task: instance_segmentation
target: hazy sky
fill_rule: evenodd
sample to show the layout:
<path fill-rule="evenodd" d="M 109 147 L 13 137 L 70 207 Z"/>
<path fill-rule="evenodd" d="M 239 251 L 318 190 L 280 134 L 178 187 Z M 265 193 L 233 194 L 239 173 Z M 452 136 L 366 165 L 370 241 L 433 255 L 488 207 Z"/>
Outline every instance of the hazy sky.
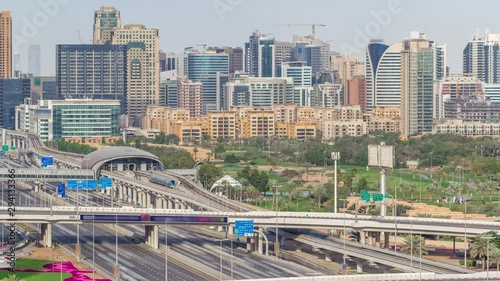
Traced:
<path fill-rule="evenodd" d="M 408 37 L 410 30 L 417 29 L 425 31 L 428 38 L 442 44 L 447 44 L 448 52 L 448 64 L 453 72 L 461 72 L 462 50 L 478 29 L 482 35 L 487 28 L 493 33 L 500 32 L 498 17 L 500 0 L 439 0 L 280 0 L 105 0 L 0 0 L 0 10 L 11 10 L 13 18 L 14 52 L 21 53 L 21 69 L 27 72 L 29 44 L 40 44 L 42 52 L 42 74 L 55 75 L 55 44 L 78 43 L 78 31 L 80 31 L 82 42 L 89 43 L 92 37 L 93 19 L 93 12 L 103 5 L 113 6 L 121 11 L 122 24 L 140 23 L 160 30 L 161 49 L 167 52 L 174 51 L 182 51 L 184 47 L 200 44 L 217 45 L 242 46 L 252 32 L 257 29 L 264 33 L 273 33 L 277 39 L 290 41 L 293 35 L 309 35 L 311 31 L 309 27 L 288 27 L 281 24 L 294 23 L 317 23 L 327 25 L 317 29 L 317 37 L 330 42 L 332 50 L 344 51 L 358 54 L 364 60 L 364 45 L 370 38 L 381 38 L 386 43 L 392 43 Z"/>

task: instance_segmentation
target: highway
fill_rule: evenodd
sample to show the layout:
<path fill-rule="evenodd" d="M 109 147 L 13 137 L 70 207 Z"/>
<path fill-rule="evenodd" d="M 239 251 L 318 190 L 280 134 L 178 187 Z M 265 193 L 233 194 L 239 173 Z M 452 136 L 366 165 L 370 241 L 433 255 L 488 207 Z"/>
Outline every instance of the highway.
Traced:
<path fill-rule="evenodd" d="M 153 250 L 141 243 L 137 244 L 139 239 L 128 238 L 119 233 L 120 237 L 119 263 L 125 280 L 141 280 L 140 276 L 149 276 L 147 280 L 164 280 L 164 252 Z M 211 237 L 202 234 L 205 230 L 193 227 L 178 227 L 169 226 L 169 244 L 172 244 L 169 256 L 182 255 L 194 260 L 201 264 L 210 268 L 217 273 L 219 269 L 219 243 L 213 242 Z M 275 277 L 284 276 L 302 276 L 312 270 L 286 261 L 271 259 L 256 255 L 249 254 L 241 250 L 235 249 L 233 258 L 234 268 L 234 276 L 238 279 Z M 99 269 L 111 274 L 113 269 L 115 257 L 115 232 L 108 226 L 94 225 L 96 241 L 98 241 L 95 248 L 96 262 L 100 267 Z M 76 242 L 76 225 L 56 225 L 53 230 L 54 240 L 61 242 L 69 246 L 73 249 Z M 90 263 L 92 255 L 92 225 L 80 226 L 80 239 L 82 255 Z M 91 192 L 81 192 L 80 197 L 80 205 L 85 205 L 85 201 L 90 205 L 109 206 L 118 204 L 101 193 Z M 191 273 L 192 269 L 174 265 L 170 266 L 169 262 L 169 280 L 200 280 L 200 276 Z M 35 196 L 27 190 L 18 189 L 22 195 L 17 198 L 24 198 L 23 202 L 33 206 L 47 206 L 49 201 L 36 198 L 45 193 L 41 192 Z M 224 261 L 224 274 L 230 276 L 230 255 L 229 242 L 226 242 L 223 255 Z M 144 228 L 139 226 L 122 226 L 120 227 L 143 236 Z M 66 202 L 76 204 L 76 192 L 68 192 Z M 54 184 L 47 184 L 47 189 L 51 194 L 56 188 Z M 137 252 L 145 259 L 137 259 Z M 202 279 L 211 279 L 205 275 Z M 270 267 L 272 271 L 263 270 Z M 88 200 L 84 200 L 88 193 Z M 160 242 L 164 247 L 164 240 Z M 175 261 L 172 257 L 170 263 Z M 141 268 L 144 272 L 136 269 Z"/>
<path fill-rule="evenodd" d="M 211 206 L 221 210 L 242 211 L 246 209 L 232 200 L 223 200 L 215 195 L 199 188 L 197 184 L 179 177 L 179 181 L 185 186 L 192 190 L 192 194 L 197 194 L 202 198 L 195 198 L 204 203 L 203 199 L 208 201 Z M 393 225 L 394 220 L 390 221 L 390 218 L 380 220 L 379 218 L 366 216 L 367 218 L 360 216 L 359 220 L 364 220 L 359 225 L 351 224 L 352 228 L 359 229 L 364 225 L 366 227 L 362 230 L 369 231 L 379 231 L 381 230 L 390 231 L 394 229 Z M 397 218 L 398 222 L 398 232 L 410 231 L 410 222 L 412 228 L 415 226 L 423 228 L 429 220 L 422 219 L 422 221 L 414 220 L 406 218 Z M 280 227 L 286 228 L 287 227 L 292 228 L 297 227 L 297 225 L 288 219 L 292 218 L 296 220 L 298 214 L 279 214 L 283 217 L 278 220 Z M 262 225 L 269 226 L 276 224 L 276 217 L 269 214 L 260 214 L 264 216 L 262 219 Z M 75 165 L 82 158 L 64 153 L 63 160 L 70 161 Z M 457 225 L 454 232 L 462 234 L 463 226 Z M 148 189 L 152 189 L 151 184 L 143 182 L 134 182 L 143 185 Z M 336 246 L 333 242 L 324 240 L 323 243 L 332 247 Z M 316 221 L 322 220 L 324 221 L 333 219 L 326 217 L 318 217 Z M 112 177 L 123 178 L 123 175 L 112 173 Z M 309 217 L 303 217 L 302 220 L 309 221 L 314 221 Z M 427 227 L 431 231 L 437 227 L 431 225 Z M 340 218 L 333 218 L 338 225 Z M 388 227 L 382 228 L 381 223 L 385 223 Z M 330 224 L 321 223 L 324 226 L 332 227 Z M 302 222 L 298 226 L 303 227 L 306 224 Z M 433 220 L 433 223 L 444 223 L 442 222 Z M 495 224 L 494 229 L 500 229 Z M 181 196 L 181 194 L 173 194 L 176 196 Z M 316 243 L 313 240 L 308 243 Z M 130 179 L 123 179 L 129 182 Z M 319 226 L 316 223 L 313 227 Z M 52 155 L 57 155 L 57 151 Z M 304 239 L 303 236 L 298 239 Z M 448 220 L 445 224 L 452 220 Z M 415 232 L 419 231 L 416 228 Z M 374 222 L 372 220 L 379 220 Z M 212 206 L 212 200 L 214 203 Z"/>

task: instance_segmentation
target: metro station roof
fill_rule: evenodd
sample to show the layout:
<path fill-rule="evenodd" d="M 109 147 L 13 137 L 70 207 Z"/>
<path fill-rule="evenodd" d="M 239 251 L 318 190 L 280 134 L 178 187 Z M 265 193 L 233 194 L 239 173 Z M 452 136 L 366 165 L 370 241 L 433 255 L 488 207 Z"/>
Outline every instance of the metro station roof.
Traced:
<path fill-rule="evenodd" d="M 116 147 L 111 147 L 100 149 L 86 155 L 82 160 L 82 169 L 91 169 L 98 163 L 102 163 L 107 162 L 112 160 L 132 158 L 144 158 L 156 161 L 161 163 L 161 160 L 156 156 L 148 152 L 133 147 L 121 146 Z"/>

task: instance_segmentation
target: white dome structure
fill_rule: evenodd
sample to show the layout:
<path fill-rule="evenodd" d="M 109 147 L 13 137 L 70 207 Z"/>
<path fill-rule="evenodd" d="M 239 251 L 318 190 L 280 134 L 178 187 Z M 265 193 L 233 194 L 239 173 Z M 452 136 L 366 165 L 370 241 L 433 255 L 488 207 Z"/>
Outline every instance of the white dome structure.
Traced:
<path fill-rule="evenodd" d="M 236 187 L 240 188 L 242 187 L 241 183 L 232 177 L 228 175 L 225 175 L 214 183 L 211 188 L 209 192 L 214 192 L 218 194 L 220 196 L 226 192 L 224 192 L 227 186 L 232 188 Z"/>

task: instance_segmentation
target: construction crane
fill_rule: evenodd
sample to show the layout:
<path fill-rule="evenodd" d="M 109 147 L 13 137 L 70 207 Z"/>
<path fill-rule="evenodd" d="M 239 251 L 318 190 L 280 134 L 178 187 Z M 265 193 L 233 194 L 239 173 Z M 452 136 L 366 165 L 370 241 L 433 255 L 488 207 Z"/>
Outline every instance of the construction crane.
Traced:
<path fill-rule="evenodd" d="M 312 39 L 315 39 L 316 37 L 316 27 L 324 27 L 327 25 L 321 24 L 283 24 L 289 27 L 293 27 L 298 26 L 300 27 L 309 26 L 312 28 Z"/>

